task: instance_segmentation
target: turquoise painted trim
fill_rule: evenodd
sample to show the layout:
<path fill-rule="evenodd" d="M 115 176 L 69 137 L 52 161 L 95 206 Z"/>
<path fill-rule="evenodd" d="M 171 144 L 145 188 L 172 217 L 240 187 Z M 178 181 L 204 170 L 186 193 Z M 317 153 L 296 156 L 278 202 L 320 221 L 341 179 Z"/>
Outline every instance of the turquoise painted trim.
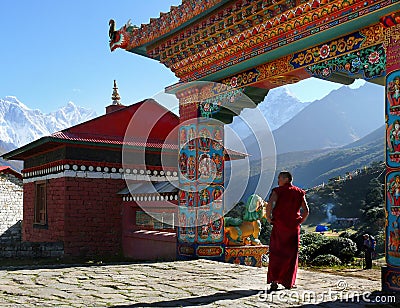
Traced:
<path fill-rule="evenodd" d="M 200 81 L 218 81 L 246 70 L 271 61 L 275 60 L 279 58 L 311 47 L 334 39 L 341 36 L 377 23 L 381 17 L 390 13 L 400 10 L 400 4 L 398 3 L 347 22 L 319 33 L 314 34 L 308 37 L 276 49 L 230 67 L 224 69 L 205 77 L 198 79 Z"/>

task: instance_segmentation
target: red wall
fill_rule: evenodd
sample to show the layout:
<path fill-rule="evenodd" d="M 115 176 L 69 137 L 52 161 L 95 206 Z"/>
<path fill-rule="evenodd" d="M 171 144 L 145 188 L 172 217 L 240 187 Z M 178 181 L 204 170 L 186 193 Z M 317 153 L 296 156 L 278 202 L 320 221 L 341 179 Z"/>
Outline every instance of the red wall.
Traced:
<path fill-rule="evenodd" d="M 124 180 L 108 179 L 66 178 L 66 183 L 65 222 L 64 252 L 66 256 L 105 255 L 115 255 L 121 253 L 121 241 L 122 233 L 121 212 L 122 196 L 116 194 L 126 186 Z"/>
<path fill-rule="evenodd" d="M 64 256 L 115 255 L 121 253 L 122 224 L 121 219 L 121 212 L 122 196 L 116 194 L 125 187 L 125 180 L 76 178 L 68 178 L 52 179 L 47 181 L 47 210 L 48 224 L 46 228 L 38 228 L 33 226 L 34 208 L 34 183 L 24 183 L 24 202 L 23 241 L 46 242 L 64 241 Z"/>
<path fill-rule="evenodd" d="M 47 227 L 36 227 L 33 225 L 34 217 L 35 183 L 25 183 L 23 186 L 23 205 L 24 203 L 23 212 L 23 228 L 22 233 L 24 241 L 41 242 L 52 242 L 63 241 L 64 237 L 64 207 L 66 198 L 65 193 L 65 178 L 61 178 L 55 179 L 48 180 L 46 186 L 47 192 L 46 196 L 47 200 L 47 218 L 48 222 Z"/>
<path fill-rule="evenodd" d="M 146 228 L 141 228 L 135 225 L 135 210 L 143 210 L 134 202 L 122 202 L 123 212 L 123 218 L 122 223 L 123 227 L 122 242 L 123 252 L 124 256 L 136 260 L 147 260 L 145 261 L 153 260 L 157 261 L 176 260 L 176 231 L 171 229 L 162 231 L 158 230 L 146 230 Z M 177 212 L 175 208 L 173 212 Z M 159 205 L 163 203 L 158 202 Z"/>

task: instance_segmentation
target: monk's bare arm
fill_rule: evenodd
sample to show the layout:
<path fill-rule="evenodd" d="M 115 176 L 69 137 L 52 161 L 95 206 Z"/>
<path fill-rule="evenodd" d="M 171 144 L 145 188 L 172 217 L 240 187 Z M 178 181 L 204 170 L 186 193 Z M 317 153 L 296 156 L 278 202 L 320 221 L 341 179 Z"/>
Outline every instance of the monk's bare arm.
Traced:
<path fill-rule="evenodd" d="M 302 215 L 301 213 L 302 218 L 300 222 L 300 224 L 304 223 L 309 215 L 309 208 L 307 202 L 305 198 L 305 196 L 304 195 L 302 202 L 301 208 L 302 210 Z"/>
<path fill-rule="evenodd" d="M 271 195 L 271 196 L 267 203 L 266 210 L 266 218 L 269 223 L 272 223 L 272 210 L 275 205 L 275 204 L 277 200 L 277 195 L 274 191 Z"/>

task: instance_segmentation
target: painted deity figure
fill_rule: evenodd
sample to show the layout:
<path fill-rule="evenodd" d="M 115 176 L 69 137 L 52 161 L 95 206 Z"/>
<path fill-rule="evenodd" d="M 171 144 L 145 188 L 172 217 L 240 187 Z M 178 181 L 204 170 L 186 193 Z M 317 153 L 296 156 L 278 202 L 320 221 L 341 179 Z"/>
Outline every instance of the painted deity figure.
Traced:
<path fill-rule="evenodd" d="M 213 239 L 217 239 L 222 237 L 223 236 L 222 229 L 223 223 L 223 219 L 220 214 L 214 212 L 210 219 L 210 223 L 211 229 L 212 234 L 211 235 Z"/>
<path fill-rule="evenodd" d="M 182 190 L 180 190 L 179 193 L 179 201 L 180 205 L 186 205 L 186 200 L 187 202 L 186 195 L 186 191 Z"/>
<path fill-rule="evenodd" d="M 181 153 L 179 156 L 179 165 L 180 171 L 182 175 L 186 175 L 187 171 L 187 162 L 188 158 L 186 154 L 187 153 Z"/>
<path fill-rule="evenodd" d="M 213 190 L 212 195 L 213 201 L 213 205 L 215 209 L 219 209 L 222 208 L 223 203 L 222 196 L 222 189 L 218 187 L 217 187 Z"/>
<path fill-rule="evenodd" d="M 393 81 L 389 82 L 388 86 L 387 97 L 389 101 L 390 105 L 390 107 L 395 107 L 400 105 L 400 76 L 396 76 Z"/>
<path fill-rule="evenodd" d="M 191 155 L 187 160 L 187 177 L 190 181 L 191 180 L 195 179 L 196 165 L 195 161 L 195 157 Z"/>
<path fill-rule="evenodd" d="M 180 226 L 179 237 L 183 240 L 186 236 L 187 232 L 186 223 L 186 215 L 182 213 L 182 214 L 179 215 L 179 222 Z"/>
<path fill-rule="evenodd" d="M 182 128 L 180 132 L 180 145 L 181 147 L 185 146 L 185 145 L 187 141 L 187 133 L 185 128 Z"/>
<path fill-rule="evenodd" d="M 187 229 L 187 236 L 192 239 L 195 237 L 195 232 L 194 225 L 195 227 L 194 219 L 195 218 L 191 217 L 190 216 L 189 221 Z"/>
<path fill-rule="evenodd" d="M 188 191 L 188 196 L 187 198 L 188 202 L 188 206 L 194 206 L 195 204 L 195 193 L 191 191 L 189 193 Z"/>
<path fill-rule="evenodd" d="M 216 170 L 216 176 L 219 180 L 222 176 L 223 170 L 223 164 L 221 156 L 219 154 L 213 153 L 212 157 L 212 161 L 214 162 Z"/>
<path fill-rule="evenodd" d="M 196 146 L 195 144 L 196 140 L 195 141 L 196 135 L 193 125 L 192 127 L 190 127 L 188 134 L 188 149 L 190 150 L 194 150 Z"/>
<path fill-rule="evenodd" d="M 222 147 L 221 143 L 222 141 L 222 134 L 220 129 L 218 128 L 216 129 L 215 129 L 214 133 L 213 146 L 215 150 L 220 150 Z"/>
<path fill-rule="evenodd" d="M 199 231 L 200 238 L 204 239 L 208 238 L 209 232 L 209 219 L 208 215 L 204 212 L 201 216 L 200 220 L 201 226 L 199 226 L 200 232 Z"/>
<path fill-rule="evenodd" d="M 388 247 L 389 251 L 389 254 L 393 254 L 393 252 L 397 255 L 400 251 L 400 221 L 399 223 L 400 216 L 398 216 L 396 220 L 397 221 L 393 221 L 392 226 L 392 230 L 389 231 L 389 243 Z"/>
<path fill-rule="evenodd" d="M 396 120 L 393 124 L 392 128 L 390 132 L 390 140 L 391 148 L 393 152 L 400 152 L 400 121 L 398 120 Z"/>
<path fill-rule="evenodd" d="M 199 175 L 201 179 L 207 179 L 214 175 L 214 166 L 210 157 L 209 154 L 202 154 L 199 159 Z"/>
<path fill-rule="evenodd" d="M 214 201 L 218 199 L 222 196 L 222 192 L 221 188 L 217 187 L 213 190 L 213 199 Z"/>
<path fill-rule="evenodd" d="M 400 177 L 398 174 L 393 181 L 391 181 L 388 186 L 389 200 L 391 201 L 391 205 L 396 206 L 400 206 Z"/>
<path fill-rule="evenodd" d="M 199 150 L 202 151 L 209 151 L 210 149 L 210 145 L 211 141 L 210 136 L 210 132 L 205 128 L 203 128 L 199 133 L 199 140 L 198 138 L 199 146 Z"/>
<path fill-rule="evenodd" d="M 200 205 L 203 206 L 209 204 L 210 200 L 210 198 L 209 193 L 207 189 L 203 189 L 200 193 L 199 200 L 200 198 Z"/>

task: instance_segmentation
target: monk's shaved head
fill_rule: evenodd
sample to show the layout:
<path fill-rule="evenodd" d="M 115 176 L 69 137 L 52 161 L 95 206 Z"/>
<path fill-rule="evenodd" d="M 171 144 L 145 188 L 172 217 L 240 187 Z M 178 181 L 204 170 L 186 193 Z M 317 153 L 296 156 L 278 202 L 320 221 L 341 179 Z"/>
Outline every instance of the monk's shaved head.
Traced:
<path fill-rule="evenodd" d="M 281 178 L 289 179 L 287 180 L 291 183 L 293 181 L 293 177 L 291 173 L 287 171 L 282 171 L 280 172 L 278 177 L 283 177 Z"/>

